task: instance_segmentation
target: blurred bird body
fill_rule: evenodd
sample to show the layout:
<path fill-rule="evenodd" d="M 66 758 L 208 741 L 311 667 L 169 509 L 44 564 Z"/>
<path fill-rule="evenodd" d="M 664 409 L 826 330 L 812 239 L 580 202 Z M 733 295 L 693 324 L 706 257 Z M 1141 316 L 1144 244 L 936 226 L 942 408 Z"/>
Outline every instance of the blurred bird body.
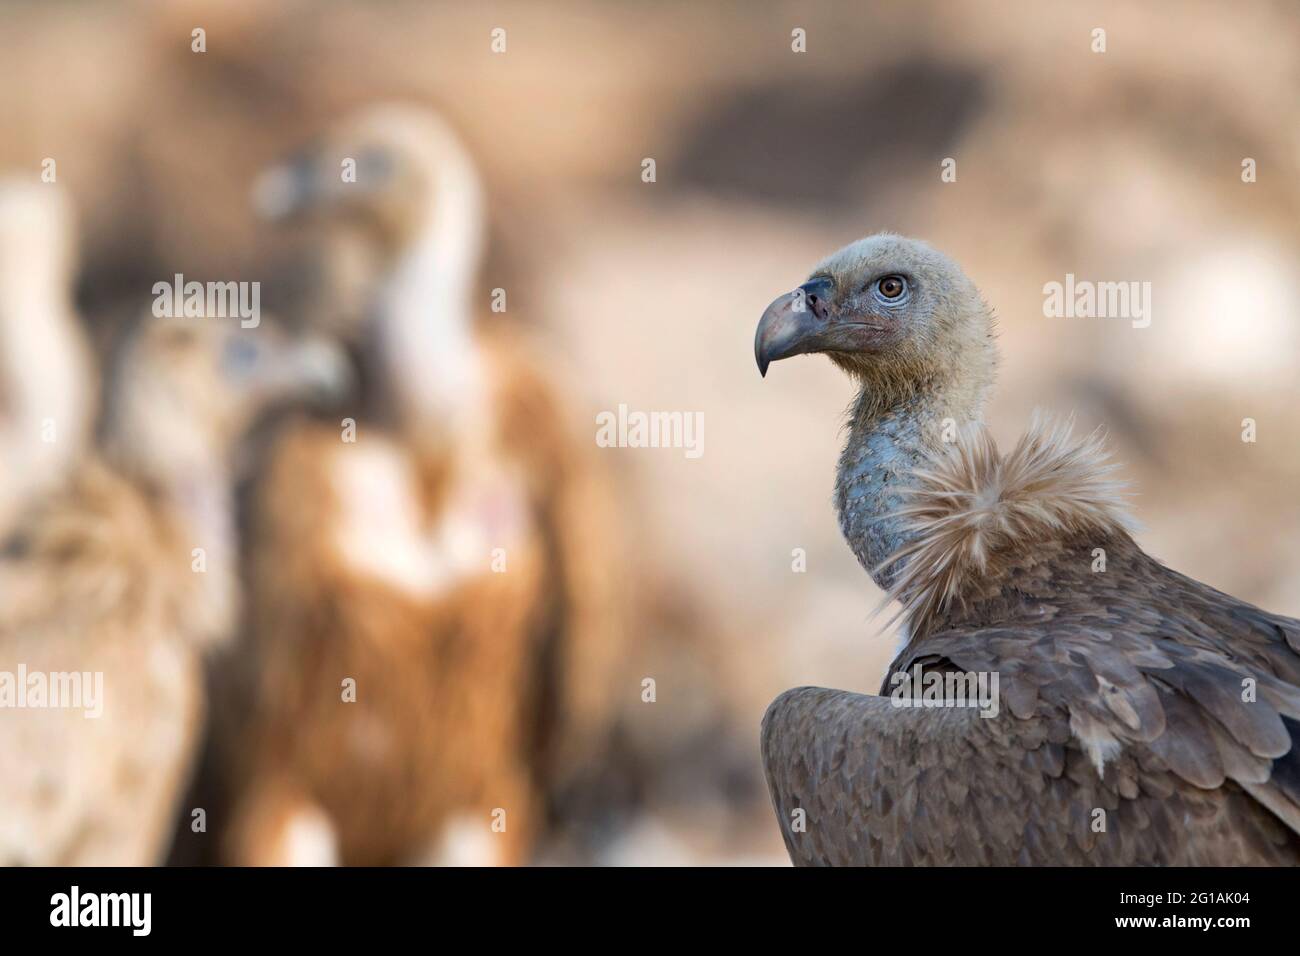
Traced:
<path fill-rule="evenodd" d="M 228 623 L 219 602 L 214 607 L 202 576 L 190 571 L 188 556 L 193 543 L 177 516 L 156 508 L 135 486 L 101 463 L 81 467 L 70 489 L 38 515 L 39 537 L 17 561 L 0 562 L 0 669 L 11 672 L 20 666 L 47 674 L 102 675 L 102 714 L 92 718 L 78 709 L 16 709 L 4 711 L 0 746 L 6 771 L 0 790 L 0 860 L 9 865 L 146 865 L 156 862 L 170 829 L 176 795 L 183 784 L 202 711 L 199 648 L 204 638 L 195 622 Z"/>
<path fill-rule="evenodd" d="M 547 812 L 538 771 L 562 751 L 553 738 L 557 719 L 576 729 L 596 723 L 609 690 L 601 680 L 616 637 L 608 601 L 609 569 L 600 563 L 608 513 L 601 511 L 603 488 L 568 430 L 556 395 L 514 333 L 477 329 L 471 297 L 482 246 L 481 188 L 470 158 L 442 123 L 424 112 L 389 107 L 366 112 L 315 151 L 266 176 L 257 192 L 263 208 L 285 212 L 300 204 L 325 210 L 327 237 L 366 252 L 376 266 L 367 314 L 339 323 L 359 348 L 374 387 L 356 421 L 355 441 L 326 426 L 301 426 L 275 450 L 254 495 L 251 548 L 253 703 L 247 726 L 232 732 L 240 808 L 228 844 L 232 860 L 255 863 L 519 863 L 528 859 Z M 318 820 L 318 841 L 302 855 L 292 836 L 299 820 Z M 335 182 L 336 155 L 356 158 L 356 183 Z M 356 702 L 343 701 L 343 683 L 355 680 Z"/>
<path fill-rule="evenodd" d="M 513 476 L 445 474 L 435 479 L 400 446 L 379 435 L 363 438 L 363 449 L 343 445 L 333 429 L 301 430 L 278 449 L 252 514 L 260 535 L 250 571 L 257 588 L 252 609 L 257 625 L 257 749 L 250 772 L 249 816 L 237 850 L 247 862 L 270 862 L 282 849 L 277 831 L 308 806 L 320 806 L 336 832 L 338 860 L 354 863 L 412 862 L 432 849 L 449 809 L 476 815 L 486 833 L 495 807 L 508 809 L 508 831 L 500 837 L 500 856 L 459 862 L 519 861 L 525 854 L 533 809 L 523 721 L 544 558 L 530 520 L 530 502 Z M 282 819 L 266 819 L 266 803 L 276 808 L 283 798 L 297 809 Z M 490 571 L 492 549 L 505 549 L 504 573 Z M 346 680 L 355 681 L 356 703 L 344 703 Z"/>
<path fill-rule="evenodd" d="M 1001 455 L 979 421 L 996 360 L 989 311 L 958 267 L 920 242 L 875 235 L 824 261 L 801 291 L 806 309 L 783 296 L 766 313 L 755 340 L 759 363 L 821 350 L 861 382 L 835 491 L 843 532 L 864 566 L 904 610 L 907 638 L 877 697 L 813 688 L 790 690 L 771 705 L 762 723 L 763 759 L 790 858 L 801 864 L 1263 864 L 1300 862 L 1300 622 L 1265 612 L 1165 568 L 1134 543 L 1113 471 L 1096 436 L 1079 440 L 1039 419 L 1010 455 Z M 999 675 L 1002 707 L 991 719 L 965 702 L 942 695 L 931 707 L 901 706 L 895 689 L 917 668 L 957 676 Z M 806 812 L 806 830 L 792 826 L 796 808 Z"/>
<path fill-rule="evenodd" d="M 145 319 L 121 354 L 114 374 L 104 451 L 78 461 L 65 488 L 48 493 L 26 516 L 0 562 L 0 671 L 40 673 L 52 682 L 74 672 L 103 683 L 97 715 L 69 706 L 1 710 L 0 861 L 27 864 L 147 865 L 159 861 L 190 765 L 203 713 L 202 652 L 228 638 L 238 610 L 227 462 L 233 442 L 263 406 L 300 388 L 329 383 L 318 352 L 290 346 L 269 329 L 258 332 L 256 346 L 233 330 L 206 323 Z M 250 348 L 261 354 L 260 369 L 245 368 Z"/>

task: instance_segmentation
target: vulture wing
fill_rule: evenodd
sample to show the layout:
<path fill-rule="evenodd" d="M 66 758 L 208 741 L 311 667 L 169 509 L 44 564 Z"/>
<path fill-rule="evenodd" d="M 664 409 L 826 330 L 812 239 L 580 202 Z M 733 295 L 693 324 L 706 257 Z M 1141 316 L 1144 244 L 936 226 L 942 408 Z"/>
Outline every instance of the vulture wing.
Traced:
<path fill-rule="evenodd" d="M 1026 787 L 1040 794 L 1063 772 L 1062 747 L 1048 740 L 1039 727 L 1020 737 L 1009 722 L 983 721 L 973 709 L 904 709 L 893 706 L 892 698 L 803 686 L 783 693 L 768 709 L 762 724 L 762 758 L 772 800 L 790 858 L 798 865 L 906 865 L 924 863 L 1010 863 L 1034 851 L 1027 843 L 1030 821 L 1024 818 Z M 1049 832 L 1032 838 L 1044 851 L 1070 834 L 1070 807 L 1066 805 L 1059 820 L 1044 812 Z M 1033 778 L 1024 777 L 1025 768 L 1033 768 Z"/>
<path fill-rule="evenodd" d="M 810 864 L 969 864 L 1230 865 L 1300 863 L 1300 655 L 1294 650 L 1300 623 L 1263 612 L 1162 567 L 1126 538 L 1107 542 L 1112 564 L 1105 575 L 1088 572 L 1092 541 L 1064 545 L 1047 561 L 1027 562 L 959 624 L 915 641 L 896 660 L 880 697 L 804 687 L 785 693 L 770 707 L 763 724 L 763 758 L 773 802 L 793 861 Z M 933 700 L 894 700 L 889 693 L 918 668 L 945 681 Z M 959 701 L 954 690 L 981 673 L 997 691 L 997 715 L 982 717 L 976 701 Z M 924 681 L 910 685 L 907 698 L 921 697 Z M 795 810 L 805 810 L 801 833 Z"/>
<path fill-rule="evenodd" d="M 1123 528 L 1095 439 L 1073 444 L 1064 431 L 1036 426 L 1009 457 L 1002 458 L 985 434 L 973 433 L 928 471 L 918 472 L 918 488 L 904 514 L 916 532 L 894 595 L 903 602 L 912 639 L 891 667 L 880 697 L 808 688 L 787 692 L 772 705 L 763 723 L 763 755 L 770 789 L 791 857 L 801 863 L 1108 864 L 1234 865 L 1300 863 L 1300 621 L 1273 615 L 1170 570 L 1143 552 Z M 998 706 L 969 698 L 981 675 Z"/>

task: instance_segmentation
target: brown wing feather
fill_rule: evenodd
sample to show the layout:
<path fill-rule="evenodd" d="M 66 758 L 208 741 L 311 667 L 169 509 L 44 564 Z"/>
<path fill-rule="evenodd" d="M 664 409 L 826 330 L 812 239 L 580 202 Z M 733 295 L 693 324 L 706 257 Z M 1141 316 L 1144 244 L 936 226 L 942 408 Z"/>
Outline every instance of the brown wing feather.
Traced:
<path fill-rule="evenodd" d="M 1069 741 L 1069 731 L 1061 720 L 1038 716 L 1026 721 L 1005 711 L 988 720 L 969 709 L 900 710 L 888 698 L 815 688 L 799 688 L 783 694 L 769 707 L 762 726 L 762 755 L 773 804 L 790 857 L 798 865 L 1217 865 L 1298 862 L 1300 850 L 1293 835 L 1235 784 L 1207 791 L 1180 781 L 1148 751 L 1126 750 L 1099 776 L 1086 755 Z M 796 826 L 796 810 L 804 810 L 803 830 Z"/>
<path fill-rule="evenodd" d="M 998 673 L 1003 708 L 993 719 L 969 709 L 911 710 L 892 707 L 888 698 L 805 689 L 778 698 L 764 720 L 763 749 L 772 795 L 792 858 L 803 863 L 954 863 L 1255 864 L 1299 861 L 1296 734 L 1300 692 L 1292 681 L 1298 662 L 1287 638 L 1297 622 L 1265 613 L 1166 569 L 1122 535 L 1049 544 L 967 598 L 941 629 L 905 648 L 890 671 L 914 667 Z M 790 815 L 797 806 L 808 811 L 807 834 L 793 831 Z M 1108 571 L 1092 572 L 1094 547 L 1108 551 Z M 1090 829 L 1097 809 L 1107 811 L 1105 832 Z"/>

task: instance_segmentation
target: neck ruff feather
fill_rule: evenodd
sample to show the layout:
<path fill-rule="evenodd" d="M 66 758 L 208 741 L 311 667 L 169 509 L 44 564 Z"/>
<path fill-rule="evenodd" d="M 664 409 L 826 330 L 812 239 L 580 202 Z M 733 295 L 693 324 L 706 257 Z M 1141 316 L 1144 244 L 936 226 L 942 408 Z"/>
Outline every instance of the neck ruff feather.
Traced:
<path fill-rule="evenodd" d="M 976 423 L 960 432 L 956 441 L 935 451 L 928 462 L 913 473 L 913 485 L 904 491 L 908 502 L 892 514 L 903 523 L 908 543 L 883 562 L 882 569 L 902 560 L 903 566 L 886 600 L 899 600 L 902 609 L 891 621 L 904 616 L 912 638 L 931 630 L 954 600 L 960 600 L 969 583 L 998 577 L 1037 543 L 1083 533 L 1105 536 L 1133 531 L 1134 524 L 1126 508 L 1125 484 L 1113 477 L 1117 466 L 1110 460 L 1100 428 L 1083 438 L 1073 437 L 1071 420 L 1056 422 L 1037 412 L 1030 427 L 1010 454 L 1002 456 L 986 426 Z"/>

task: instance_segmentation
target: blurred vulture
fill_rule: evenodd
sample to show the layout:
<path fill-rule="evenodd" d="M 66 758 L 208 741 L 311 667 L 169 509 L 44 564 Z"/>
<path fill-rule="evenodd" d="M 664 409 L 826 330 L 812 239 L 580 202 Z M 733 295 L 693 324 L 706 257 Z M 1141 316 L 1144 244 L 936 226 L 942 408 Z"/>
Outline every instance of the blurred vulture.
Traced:
<path fill-rule="evenodd" d="M 97 387 L 95 371 L 71 297 L 74 277 L 76 236 L 70 204 L 56 185 L 0 179 L 0 539 L 29 504 L 61 480 L 86 445 L 93 421 Z"/>
<path fill-rule="evenodd" d="M 229 458 L 235 441 L 258 412 L 272 402 L 318 386 L 331 388 L 345 365 L 336 350 L 284 340 L 265 322 L 254 331 L 227 319 L 156 319 L 145 318 L 119 353 L 109 393 L 102 454 L 88 455 L 74 466 L 67 487 L 48 493 L 24 519 L 0 558 L 0 819 L 0 864 L 141 865 L 158 862 L 188 770 L 203 712 L 201 653 L 229 635 L 237 609 L 235 554 L 229 505 Z"/>
<path fill-rule="evenodd" d="M 252 676 L 246 720 L 222 746 L 235 783 L 237 809 L 226 842 L 228 860 L 240 863 L 518 863 L 528 860 L 548 815 L 548 786 L 564 780 L 603 729 L 618 638 L 611 592 L 606 493 L 583 447 L 568 432 L 561 403 L 536 368 L 538 349 L 514 326 L 476 324 L 475 310 L 491 301 L 476 279 L 484 242 L 483 190 L 470 156 L 438 118 L 416 109 L 383 106 L 356 117 L 256 183 L 255 199 L 263 214 L 314 228 L 330 258 L 324 274 L 338 309 L 318 320 L 346 336 L 360 357 L 363 392 L 354 412 L 337 425 L 301 425 L 276 446 L 253 493 L 249 523 L 250 646 L 242 663 Z"/>
<path fill-rule="evenodd" d="M 1269 614 L 1168 569 L 1144 553 L 1130 536 L 1119 491 L 1098 436 L 1073 440 L 1067 427 L 1038 420 L 1010 454 L 1001 454 L 979 421 L 997 361 L 990 316 L 973 285 L 953 262 L 919 242 L 882 234 L 852 244 L 818 265 L 805 285 L 772 303 L 757 329 L 755 349 L 761 372 L 773 361 L 804 353 L 824 352 L 860 384 L 838 473 L 836 496 L 842 531 L 862 564 L 904 609 L 907 637 L 877 697 L 816 688 L 790 690 L 771 704 L 762 724 L 762 753 L 770 791 L 790 857 L 799 864 L 1275 864 L 1300 862 L 1300 621 Z"/>

